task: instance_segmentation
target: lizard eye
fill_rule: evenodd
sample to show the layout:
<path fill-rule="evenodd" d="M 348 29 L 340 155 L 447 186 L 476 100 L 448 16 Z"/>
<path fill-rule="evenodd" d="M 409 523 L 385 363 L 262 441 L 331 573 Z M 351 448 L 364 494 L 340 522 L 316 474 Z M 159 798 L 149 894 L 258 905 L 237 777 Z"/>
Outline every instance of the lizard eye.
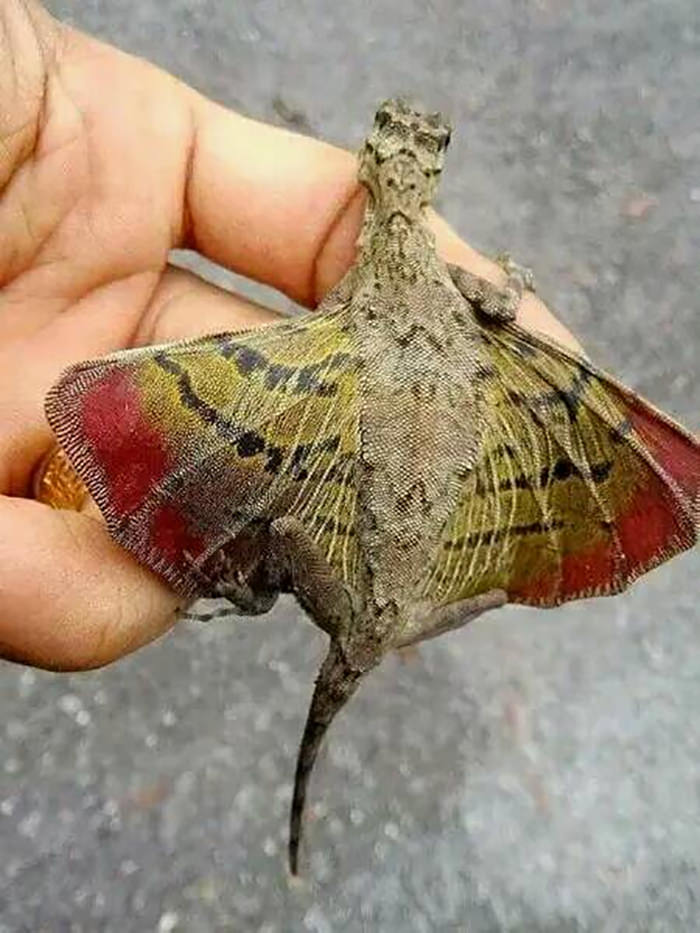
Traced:
<path fill-rule="evenodd" d="M 416 141 L 423 149 L 432 154 L 436 154 L 439 150 L 439 144 L 437 139 L 432 136 L 424 134 L 420 134 L 416 136 Z"/>
<path fill-rule="evenodd" d="M 388 111 L 384 110 L 379 110 L 376 115 L 375 120 L 376 124 L 378 128 L 383 128 L 389 121 L 391 117 Z"/>

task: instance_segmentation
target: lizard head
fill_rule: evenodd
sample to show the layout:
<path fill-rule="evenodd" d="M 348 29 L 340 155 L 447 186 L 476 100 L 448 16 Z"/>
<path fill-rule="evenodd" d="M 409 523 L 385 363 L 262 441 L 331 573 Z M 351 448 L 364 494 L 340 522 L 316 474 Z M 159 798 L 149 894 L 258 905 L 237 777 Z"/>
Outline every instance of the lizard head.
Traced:
<path fill-rule="evenodd" d="M 375 211 L 389 219 L 396 214 L 400 214 L 410 221 L 417 220 L 431 201 L 443 166 L 445 151 L 450 139 L 451 127 L 440 113 L 422 113 L 411 108 L 403 100 L 395 99 L 384 102 L 377 111 L 373 127 L 359 154 L 359 179 L 369 190 Z"/>

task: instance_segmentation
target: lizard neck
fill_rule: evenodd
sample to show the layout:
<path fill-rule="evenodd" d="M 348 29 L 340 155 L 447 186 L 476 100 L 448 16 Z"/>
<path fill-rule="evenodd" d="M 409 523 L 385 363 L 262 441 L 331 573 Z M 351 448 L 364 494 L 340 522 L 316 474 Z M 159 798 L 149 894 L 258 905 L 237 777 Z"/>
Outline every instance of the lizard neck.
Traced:
<path fill-rule="evenodd" d="M 435 255 L 435 243 L 434 236 L 422 218 L 413 218 L 399 211 L 387 212 L 378 207 L 369 207 L 367 212 L 362 231 L 358 242 L 360 262 L 393 279 L 406 279 L 414 281 L 419 270 L 426 269 Z"/>

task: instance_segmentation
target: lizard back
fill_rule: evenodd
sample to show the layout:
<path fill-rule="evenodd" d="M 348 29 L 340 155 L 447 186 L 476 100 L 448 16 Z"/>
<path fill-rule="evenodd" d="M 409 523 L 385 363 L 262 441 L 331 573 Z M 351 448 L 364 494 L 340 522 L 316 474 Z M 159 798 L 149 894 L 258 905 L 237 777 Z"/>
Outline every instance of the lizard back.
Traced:
<path fill-rule="evenodd" d="M 444 525 L 457 502 L 461 486 L 460 479 L 475 461 L 479 440 L 479 415 L 476 378 L 479 362 L 479 332 L 440 259 L 436 256 L 430 233 L 396 214 L 388 224 L 380 224 L 369 234 L 359 268 L 360 287 L 356 290 L 353 310 L 359 353 L 363 363 L 359 396 L 360 451 L 357 480 L 361 508 L 359 533 L 364 572 L 365 600 L 370 600 L 374 618 L 386 615 L 387 626 L 395 626 L 396 615 L 417 603 L 426 567 L 431 563 Z"/>

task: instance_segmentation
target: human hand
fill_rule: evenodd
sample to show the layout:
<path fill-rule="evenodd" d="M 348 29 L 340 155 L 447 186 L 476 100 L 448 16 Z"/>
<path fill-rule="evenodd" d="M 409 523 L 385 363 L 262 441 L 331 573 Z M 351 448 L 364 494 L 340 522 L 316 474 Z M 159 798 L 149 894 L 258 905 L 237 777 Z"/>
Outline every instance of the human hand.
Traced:
<path fill-rule="evenodd" d="M 164 72 L 56 22 L 35 0 L 4 0 L 0 14 L 0 655 L 51 669 L 84 669 L 108 663 L 157 637 L 174 623 L 182 600 L 111 540 L 93 505 L 80 512 L 54 510 L 30 498 L 34 471 L 54 442 L 42 411 L 45 392 L 67 365 L 121 348 L 261 324 L 276 317 L 272 312 L 167 265 L 170 248 L 188 247 L 231 269 L 279 289 L 301 304 L 313 307 L 351 263 L 364 205 L 353 156 L 328 145 L 245 119 L 209 101 Z M 504 272 L 461 242 L 442 220 L 432 219 L 442 256 L 500 284 Z M 522 323 L 573 344 L 573 339 L 533 295 L 526 296 L 520 316 Z"/>

